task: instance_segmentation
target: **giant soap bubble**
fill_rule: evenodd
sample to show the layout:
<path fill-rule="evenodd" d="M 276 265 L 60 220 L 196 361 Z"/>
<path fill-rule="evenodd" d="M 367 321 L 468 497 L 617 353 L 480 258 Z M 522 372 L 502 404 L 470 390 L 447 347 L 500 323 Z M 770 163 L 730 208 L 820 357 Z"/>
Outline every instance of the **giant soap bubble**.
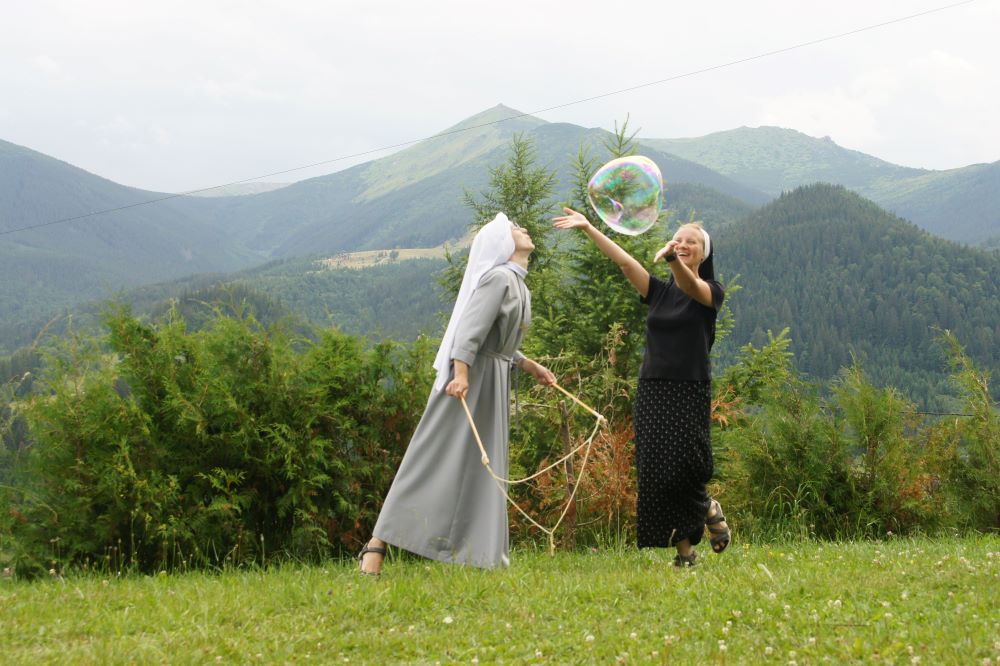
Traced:
<path fill-rule="evenodd" d="M 637 235 L 646 231 L 654 225 L 659 214 L 663 185 L 660 170 L 652 160 L 642 156 L 630 156 L 615 159 L 602 166 L 592 177 L 588 184 L 588 197 L 591 205 L 599 217 L 614 231 L 629 235 Z"/>

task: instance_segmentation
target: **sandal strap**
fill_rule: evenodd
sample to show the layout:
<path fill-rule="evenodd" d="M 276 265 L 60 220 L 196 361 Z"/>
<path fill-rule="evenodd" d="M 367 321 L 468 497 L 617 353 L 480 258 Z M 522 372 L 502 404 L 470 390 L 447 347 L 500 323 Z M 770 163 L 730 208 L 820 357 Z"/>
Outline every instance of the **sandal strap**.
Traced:
<path fill-rule="evenodd" d="M 728 527 L 724 528 L 710 526 L 709 524 L 708 529 L 711 534 L 722 535 L 727 535 L 731 533 L 731 531 Z"/>
<path fill-rule="evenodd" d="M 370 553 L 379 554 L 385 556 L 387 553 L 387 549 L 384 547 L 370 546 L 366 544 L 359 553 L 358 558 L 359 560 L 363 559 L 364 555 Z"/>
<path fill-rule="evenodd" d="M 715 515 L 705 520 L 706 525 L 714 525 L 726 521 L 726 519 L 723 513 L 721 506 L 716 499 L 712 499 L 711 502 L 715 509 Z"/>

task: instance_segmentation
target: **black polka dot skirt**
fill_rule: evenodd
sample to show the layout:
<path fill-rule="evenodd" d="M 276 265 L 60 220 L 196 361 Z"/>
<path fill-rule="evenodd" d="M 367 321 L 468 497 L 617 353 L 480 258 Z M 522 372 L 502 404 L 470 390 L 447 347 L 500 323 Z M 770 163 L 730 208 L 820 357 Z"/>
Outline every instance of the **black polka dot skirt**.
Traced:
<path fill-rule="evenodd" d="M 639 379 L 635 403 L 634 417 L 638 490 L 637 511 L 637 539 L 639 548 L 672 546 L 687 538 L 693 545 L 699 543 L 704 531 L 709 502 L 706 485 L 714 472 L 710 438 L 711 381 L 689 381 L 658 379 Z"/>

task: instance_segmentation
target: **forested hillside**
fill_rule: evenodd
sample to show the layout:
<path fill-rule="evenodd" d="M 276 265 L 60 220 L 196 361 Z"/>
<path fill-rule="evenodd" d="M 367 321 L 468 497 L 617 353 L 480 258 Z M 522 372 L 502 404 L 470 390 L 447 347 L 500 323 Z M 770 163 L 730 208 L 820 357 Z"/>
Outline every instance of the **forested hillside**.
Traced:
<path fill-rule="evenodd" d="M 878 382 L 903 387 L 912 398 L 928 404 L 941 392 L 941 351 L 935 341 L 938 329 L 953 330 L 973 359 L 990 369 L 1000 369 L 1000 260 L 997 255 L 936 238 L 839 186 L 815 185 L 794 190 L 756 212 L 718 238 L 716 266 L 728 276 L 738 274 L 742 287 L 732 304 L 736 319 L 733 342 L 766 342 L 766 331 L 790 327 L 799 368 L 816 378 L 827 378 L 851 363 L 854 353 Z"/>

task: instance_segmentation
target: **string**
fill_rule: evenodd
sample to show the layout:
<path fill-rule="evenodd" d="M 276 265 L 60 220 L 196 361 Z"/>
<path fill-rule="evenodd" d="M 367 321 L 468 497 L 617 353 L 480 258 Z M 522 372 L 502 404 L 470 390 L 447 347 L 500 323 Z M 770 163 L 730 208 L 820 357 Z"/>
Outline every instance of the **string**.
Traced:
<path fill-rule="evenodd" d="M 606 418 L 557 384 L 553 382 L 552 386 L 564 393 L 580 406 L 595 416 L 595 426 L 589 437 L 581 444 L 552 464 L 528 477 L 516 480 L 505 479 L 497 475 L 492 468 L 487 454 L 464 396 L 459 396 L 481 455 L 481 462 L 488 472 L 505 498 L 522 516 L 548 536 L 550 556 L 555 554 L 555 533 L 567 514 L 570 507 L 573 503 L 586 469 L 593 442 L 602 425 L 608 423 Z M 585 446 L 586 450 L 572 490 L 559 517 L 551 528 L 546 528 L 534 519 L 511 498 L 507 490 L 507 486 L 525 482 L 533 479 L 568 459 Z"/>

